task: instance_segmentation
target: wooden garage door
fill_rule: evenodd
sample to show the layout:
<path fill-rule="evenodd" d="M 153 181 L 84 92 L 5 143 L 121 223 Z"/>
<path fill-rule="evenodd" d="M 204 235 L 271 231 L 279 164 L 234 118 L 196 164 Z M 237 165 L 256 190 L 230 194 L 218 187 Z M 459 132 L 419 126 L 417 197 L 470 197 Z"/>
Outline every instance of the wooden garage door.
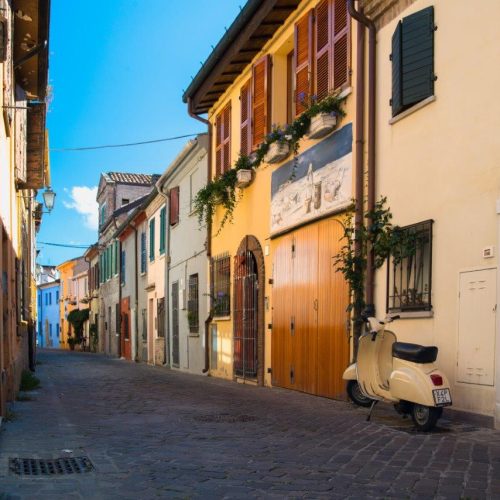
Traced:
<path fill-rule="evenodd" d="M 348 288 L 341 274 L 334 271 L 333 258 L 339 251 L 343 232 L 341 224 L 332 218 L 296 231 L 281 238 L 275 250 L 273 292 L 272 369 L 273 384 L 288 388 L 328 397 L 342 397 L 345 389 L 342 374 L 348 363 L 348 343 L 346 332 Z"/>

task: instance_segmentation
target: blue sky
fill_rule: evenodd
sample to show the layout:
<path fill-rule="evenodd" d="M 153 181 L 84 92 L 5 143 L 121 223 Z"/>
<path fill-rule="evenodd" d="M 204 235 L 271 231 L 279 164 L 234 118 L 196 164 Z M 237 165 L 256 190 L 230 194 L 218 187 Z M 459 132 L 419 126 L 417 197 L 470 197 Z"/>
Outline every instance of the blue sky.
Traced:
<path fill-rule="evenodd" d="M 245 0 L 192 0 L 188 3 L 170 0 L 51 0 L 50 64 L 49 80 L 54 92 L 47 117 L 51 149 L 134 142 L 205 131 L 205 127 L 188 116 L 186 106 L 182 101 L 182 93 L 205 60 L 238 13 Z M 55 208 L 50 215 L 44 215 L 38 242 L 89 244 L 96 240 L 97 232 L 90 227 L 95 219 L 93 212 L 93 192 L 102 171 L 162 173 L 183 146 L 186 139 L 128 148 L 78 152 L 50 152 L 52 186 L 57 195 Z M 82 254 L 83 250 L 56 248 L 39 243 L 39 263 L 54 265 Z"/>

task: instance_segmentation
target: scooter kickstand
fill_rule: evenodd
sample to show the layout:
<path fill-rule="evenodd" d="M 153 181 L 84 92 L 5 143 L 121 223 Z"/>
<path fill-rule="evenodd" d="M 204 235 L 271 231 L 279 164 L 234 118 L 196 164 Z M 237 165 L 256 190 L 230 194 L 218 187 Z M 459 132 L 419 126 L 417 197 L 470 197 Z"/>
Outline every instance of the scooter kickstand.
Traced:
<path fill-rule="evenodd" d="M 373 400 L 372 404 L 371 405 L 369 413 L 366 420 L 368 423 L 371 419 L 372 412 L 375 406 L 378 402 L 378 400 Z"/>

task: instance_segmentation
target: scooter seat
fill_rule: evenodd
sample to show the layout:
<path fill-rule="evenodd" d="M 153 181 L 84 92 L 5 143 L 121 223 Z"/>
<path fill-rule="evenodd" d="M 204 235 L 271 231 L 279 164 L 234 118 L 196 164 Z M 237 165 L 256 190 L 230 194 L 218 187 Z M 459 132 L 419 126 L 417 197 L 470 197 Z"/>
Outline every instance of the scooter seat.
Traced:
<path fill-rule="evenodd" d="M 437 359 L 438 349 L 436 346 L 424 346 L 416 344 L 400 342 L 394 342 L 392 348 L 392 353 L 394 357 L 417 363 L 432 363 Z"/>

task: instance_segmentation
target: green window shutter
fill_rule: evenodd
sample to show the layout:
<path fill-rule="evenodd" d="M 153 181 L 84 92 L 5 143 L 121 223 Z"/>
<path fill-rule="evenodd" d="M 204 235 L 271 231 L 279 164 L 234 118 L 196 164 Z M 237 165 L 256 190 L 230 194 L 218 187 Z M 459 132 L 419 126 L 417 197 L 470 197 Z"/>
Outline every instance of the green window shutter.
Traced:
<path fill-rule="evenodd" d="M 392 67 L 392 97 L 391 101 L 392 111 L 392 116 L 399 114 L 402 110 L 402 55 L 402 24 L 400 20 L 392 37 L 392 51 L 391 55 Z"/>
<path fill-rule="evenodd" d="M 160 245 L 159 249 L 161 255 L 165 253 L 165 221 L 166 211 L 165 207 L 163 207 L 160 212 Z"/>
<path fill-rule="evenodd" d="M 116 275 L 118 274 L 119 254 L 119 243 L 120 242 L 116 241 L 114 243 L 114 259 L 115 263 L 114 270 L 114 274 Z"/>
<path fill-rule="evenodd" d="M 110 253 L 111 248 L 108 246 L 106 250 L 107 257 L 107 261 L 106 265 L 107 269 L 107 279 L 109 279 L 111 275 L 111 251 Z"/>
<path fill-rule="evenodd" d="M 153 261 L 155 253 L 154 253 L 155 233 L 155 219 L 153 218 L 150 222 L 149 226 L 150 232 L 150 251 L 149 258 L 150 256 L 150 261 Z"/>
<path fill-rule="evenodd" d="M 434 29 L 434 8 L 431 6 L 404 18 L 398 24 L 392 38 L 392 51 L 391 55 L 392 67 L 392 96 L 391 103 L 393 116 L 434 94 Z"/>
<path fill-rule="evenodd" d="M 431 6 L 403 19 L 402 32 L 402 51 L 403 55 L 402 66 L 402 103 L 404 107 L 408 107 L 434 94 L 434 8 Z"/>

